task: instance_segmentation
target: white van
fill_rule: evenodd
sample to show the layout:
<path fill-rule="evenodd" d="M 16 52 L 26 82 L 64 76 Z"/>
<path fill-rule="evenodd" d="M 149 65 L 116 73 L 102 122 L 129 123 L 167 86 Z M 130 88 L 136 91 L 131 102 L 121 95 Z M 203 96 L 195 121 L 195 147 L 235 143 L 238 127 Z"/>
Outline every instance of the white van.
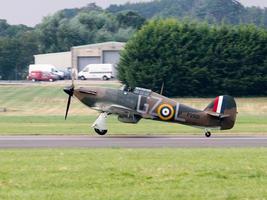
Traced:
<path fill-rule="evenodd" d="M 57 76 L 61 79 L 64 79 L 64 72 L 61 71 L 57 69 L 56 68 L 55 66 L 48 64 L 33 64 L 29 65 L 29 74 L 33 71 L 37 71 L 48 72 L 52 73 L 56 75 L 59 75 Z"/>
<path fill-rule="evenodd" d="M 115 73 L 114 68 L 115 67 L 111 64 L 88 64 L 83 70 L 79 72 L 78 77 L 78 78 L 82 80 L 91 79 L 97 79 L 108 80 L 112 78 L 114 78 Z"/>

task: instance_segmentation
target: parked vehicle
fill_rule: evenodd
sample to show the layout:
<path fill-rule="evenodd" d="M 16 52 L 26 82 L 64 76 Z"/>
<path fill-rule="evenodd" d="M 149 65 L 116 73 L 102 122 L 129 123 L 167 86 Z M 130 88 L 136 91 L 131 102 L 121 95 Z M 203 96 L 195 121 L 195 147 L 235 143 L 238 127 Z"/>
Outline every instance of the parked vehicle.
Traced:
<path fill-rule="evenodd" d="M 61 80 L 65 79 L 64 78 L 64 72 L 60 70 L 58 70 L 55 66 L 48 64 L 31 64 L 33 65 L 29 65 L 29 74 L 33 71 L 37 71 L 48 72 L 58 75 Z"/>
<path fill-rule="evenodd" d="M 37 81 L 48 81 L 52 82 L 58 80 L 59 78 L 59 76 L 49 72 L 37 71 L 33 71 L 29 74 L 28 79 L 29 80 L 30 80 L 34 82 Z"/>
<path fill-rule="evenodd" d="M 69 67 L 61 71 L 65 72 L 64 73 L 64 79 L 66 80 L 70 80 L 71 78 L 72 73 L 72 69 L 73 68 Z"/>
<path fill-rule="evenodd" d="M 82 80 L 91 79 L 97 79 L 108 80 L 112 78 L 114 78 L 115 72 L 114 66 L 111 64 L 90 64 L 86 66 L 82 71 L 78 73 L 78 78 Z"/>

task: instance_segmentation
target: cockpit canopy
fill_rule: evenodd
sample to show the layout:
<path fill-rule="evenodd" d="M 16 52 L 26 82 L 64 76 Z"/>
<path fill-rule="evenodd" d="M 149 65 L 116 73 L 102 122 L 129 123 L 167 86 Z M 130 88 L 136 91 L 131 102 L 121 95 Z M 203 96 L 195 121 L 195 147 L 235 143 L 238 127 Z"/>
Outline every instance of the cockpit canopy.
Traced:
<path fill-rule="evenodd" d="M 153 90 L 146 89 L 144 88 L 136 87 L 133 91 L 134 94 L 145 96 L 150 96 L 150 95 L 152 91 Z"/>
<path fill-rule="evenodd" d="M 137 87 L 133 89 L 128 87 L 125 85 L 124 85 L 119 89 L 126 92 L 131 92 L 137 95 L 147 96 L 151 96 L 150 95 L 152 92 L 152 90 L 143 88 Z"/>

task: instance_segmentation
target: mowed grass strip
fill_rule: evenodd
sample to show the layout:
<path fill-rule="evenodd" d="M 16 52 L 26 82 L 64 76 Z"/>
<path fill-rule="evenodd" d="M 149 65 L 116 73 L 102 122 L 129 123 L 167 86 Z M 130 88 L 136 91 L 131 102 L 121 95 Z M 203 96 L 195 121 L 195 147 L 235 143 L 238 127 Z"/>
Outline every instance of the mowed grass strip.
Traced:
<path fill-rule="evenodd" d="M 45 84 L 44 86 L 40 85 L 34 86 L 0 86 L 0 108 L 6 108 L 8 112 L 4 113 L 0 113 L 0 115 L 12 115 L 12 116 L 16 115 L 20 116 L 27 115 L 34 115 L 38 116 L 43 115 L 60 115 L 64 114 L 66 107 L 68 97 L 63 91 L 64 86 L 60 85 L 51 85 Z M 236 98 L 239 115 L 266 115 L 267 111 L 267 97 L 262 97 L 260 98 Z M 215 97 L 213 98 L 175 98 L 178 102 L 200 109 L 204 109 Z M 70 111 L 71 115 L 81 115 L 96 114 L 96 112 L 88 108 L 80 103 L 77 99 L 73 98 L 73 100 Z M 109 87 L 114 87 L 114 85 L 103 85 Z M 101 84 L 96 86 L 102 86 Z M 116 87 L 120 87 L 117 84 Z"/>
<path fill-rule="evenodd" d="M 98 113 L 87 107 L 74 98 L 71 104 L 68 121 L 65 121 L 64 118 L 67 100 L 67 96 L 63 91 L 63 85 L 54 85 L 44 84 L 46 85 L 22 86 L 15 85 L 7 86 L 0 86 L 0 108 L 6 108 L 7 112 L 0 112 L 0 135 L 17 134 L 96 134 L 90 127 L 97 117 Z M 238 112 L 237 122 L 233 130 L 221 132 L 225 134 L 230 133 L 234 133 L 241 134 L 250 133 L 267 134 L 267 98 L 237 98 Z M 202 130 L 197 129 L 177 124 L 162 123 L 148 120 L 142 120 L 138 125 L 124 124 L 120 122 L 119 123 L 115 116 L 108 118 L 109 134 L 174 134 L 189 133 L 202 134 Z M 212 100 L 211 98 L 177 98 L 176 100 L 187 105 L 200 109 L 204 109 Z M 109 87 L 115 87 L 113 84 Z M 219 131 L 212 131 L 216 133 Z M 107 87 L 110 85 L 104 85 Z"/>
<path fill-rule="evenodd" d="M 96 134 L 91 126 L 98 116 L 69 116 L 67 121 L 64 120 L 64 116 L 0 116 L 0 135 L 62 135 L 66 135 L 87 134 L 91 135 Z M 107 123 L 110 135 L 123 134 L 127 135 L 132 134 L 152 135 L 163 134 L 203 134 L 203 130 L 182 125 L 160 122 L 149 120 L 142 120 L 137 124 L 127 124 L 119 122 L 116 116 L 109 116 Z M 239 116 L 234 129 L 227 131 L 211 131 L 215 134 L 263 134 L 267 134 L 267 117 L 259 116 Z"/>
<path fill-rule="evenodd" d="M 64 113 L 66 108 L 67 100 L 68 96 L 62 91 L 64 87 L 60 86 L 33 86 L 29 87 L 25 86 L 2 86 L 0 89 L 1 93 L 0 100 L 0 108 L 6 108 L 8 112 L 4 113 L 0 113 L 0 115 L 15 115 L 19 116 L 28 115 L 34 116 L 32 115 L 59 115 Z M 92 112 L 88 109 L 82 104 L 78 103 L 78 102 L 74 97 L 72 106 L 72 110 L 71 110 L 73 114 L 86 114 Z"/>
<path fill-rule="evenodd" d="M 55 150 L 0 150 L 0 199 L 9 200 L 19 199 L 24 200 L 45 200 L 49 199 L 58 200 L 93 200 L 108 199 L 112 200 L 127 199 L 137 200 L 160 199 L 175 199 L 202 200 L 211 199 L 215 200 L 226 199 L 267 199 L 267 170 L 266 166 L 267 160 L 267 149 L 152 149 L 114 149 L 70 150 L 59 149 Z"/>

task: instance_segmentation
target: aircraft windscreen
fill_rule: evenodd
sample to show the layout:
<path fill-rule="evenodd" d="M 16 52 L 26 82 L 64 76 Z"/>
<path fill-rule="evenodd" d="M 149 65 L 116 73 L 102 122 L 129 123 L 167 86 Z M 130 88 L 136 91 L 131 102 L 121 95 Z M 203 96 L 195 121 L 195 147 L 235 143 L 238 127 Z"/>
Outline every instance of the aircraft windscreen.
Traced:
<path fill-rule="evenodd" d="M 149 96 L 150 95 L 152 91 L 151 90 L 142 88 L 136 87 L 133 92 L 135 94 L 145 96 Z"/>

